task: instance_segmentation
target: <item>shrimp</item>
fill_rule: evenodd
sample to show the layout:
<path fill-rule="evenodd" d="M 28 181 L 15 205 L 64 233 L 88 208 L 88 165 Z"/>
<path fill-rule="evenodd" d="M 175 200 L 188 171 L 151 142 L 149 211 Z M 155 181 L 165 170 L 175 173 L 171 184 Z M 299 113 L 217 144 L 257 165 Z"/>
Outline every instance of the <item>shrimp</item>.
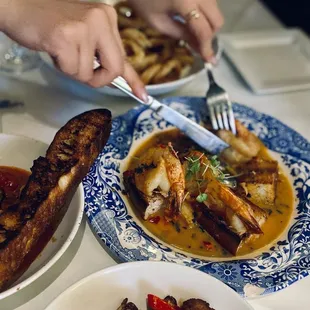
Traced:
<path fill-rule="evenodd" d="M 233 164 L 237 164 L 247 162 L 257 155 L 262 147 L 262 142 L 252 133 L 244 126 L 238 121 L 236 121 L 237 137 L 232 132 L 225 130 L 220 130 L 216 133 L 220 138 L 231 146 L 222 152 L 222 158 L 227 162 Z"/>
<path fill-rule="evenodd" d="M 146 219 L 161 208 L 166 207 L 165 213 L 168 220 L 174 218 L 180 213 L 184 199 L 185 183 L 185 179 L 182 165 L 177 154 L 170 143 L 167 145 L 159 145 L 148 149 L 139 159 L 139 165 L 135 170 L 134 178 L 135 184 L 144 199 L 148 204 L 144 217 Z"/>

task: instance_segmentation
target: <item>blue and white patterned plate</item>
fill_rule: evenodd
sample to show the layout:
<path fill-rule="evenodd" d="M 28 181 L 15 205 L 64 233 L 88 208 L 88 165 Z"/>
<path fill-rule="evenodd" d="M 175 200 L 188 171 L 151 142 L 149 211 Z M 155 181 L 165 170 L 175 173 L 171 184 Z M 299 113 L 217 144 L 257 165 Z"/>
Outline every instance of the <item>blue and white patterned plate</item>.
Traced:
<path fill-rule="evenodd" d="M 295 207 L 290 225 L 275 244 L 252 258 L 217 262 L 182 252 L 160 241 L 144 228 L 131 209 L 126 196 L 122 194 L 122 173 L 125 168 L 129 152 L 134 149 L 145 139 L 152 134 L 170 126 L 153 112 L 142 107 L 138 107 L 121 116 L 114 119 L 110 139 L 83 182 L 85 194 L 85 212 L 94 231 L 108 247 L 115 254 L 123 261 L 159 260 L 173 262 L 193 267 L 209 274 L 221 280 L 243 296 L 253 296 L 266 294 L 281 290 L 309 274 L 310 268 L 310 144 L 299 134 L 276 119 L 241 105 L 233 104 L 236 117 L 240 120 L 262 140 L 289 176 L 296 196 Z M 170 105 L 191 119 L 198 121 L 203 114 L 204 98 L 175 97 L 166 99 L 165 103 Z"/>

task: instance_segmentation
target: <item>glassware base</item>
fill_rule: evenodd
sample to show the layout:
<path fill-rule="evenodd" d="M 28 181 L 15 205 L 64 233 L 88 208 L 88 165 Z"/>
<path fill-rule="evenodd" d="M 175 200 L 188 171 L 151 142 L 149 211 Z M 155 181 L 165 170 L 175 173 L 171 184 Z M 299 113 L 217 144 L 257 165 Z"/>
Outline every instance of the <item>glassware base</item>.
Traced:
<path fill-rule="evenodd" d="M 39 55 L 35 52 L 20 46 L 14 43 L 8 50 L 3 51 L 0 55 L 0 71 L 11 72 L 17 73 L 26 71 L 31 70 L 39 66 L 40 60 Z"/>

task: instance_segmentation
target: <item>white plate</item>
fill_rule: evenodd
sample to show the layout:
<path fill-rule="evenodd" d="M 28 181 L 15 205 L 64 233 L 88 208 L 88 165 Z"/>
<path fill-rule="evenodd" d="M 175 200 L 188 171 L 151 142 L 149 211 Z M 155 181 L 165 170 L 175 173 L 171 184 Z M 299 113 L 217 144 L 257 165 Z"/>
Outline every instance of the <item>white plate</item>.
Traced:
<path fill-rule="evenodd" d="M 59 226 L 53 237 L 53 240 L 48 243 L 40 255 L 32 264 L 28 270 L 8 289 L 0 293 L 0 300 L 13 294 L 32 283 L 33 282 L 51 268 L 68 248 L 75 236 L 81 223 L 83 215 L 84 197 L 83 187 L 80 185 L 75 195 L 74 196 L 66 214 Z M 0 134 L 0 166 L 14 166 L 28 170 L 30 169 L 35 159 L 40 156 L 44 155 L 48 146 L 44 143 L 25 137 L 5 134 Z"/>
<path fill-rule="evenodd" d="M 53 71 L 49 73 L 57 74 L 57 79 L 53 79 L 47 75 L 43 75 L 47 82 L 51 82 L 56 84 L 56 86 L 71 92 L 82 97 L 92 97 L 92 92 L 97 92 L 101 94 L 124 97 L 128 95 L 126 95 L 117 89 L 109 87 L 105 87 L 94 89 L 73 79 L 59 71 L 54 65 L 52 60 L 48 54 L 40 52 L 41 58 L 46 65 Z M 153 85 L 147 85 L 146 88 L 148 94 L 153 96 L 158 95 L 162 95 L 174 91 L 179 88 L 192 81 L 198 74 L 204 70 L 204 64 L 200 57 L 195 56 L 194 64 L 189 75 L 181 79 L 174 81 L 166 83 Z"/>
<path fill-rule="evenodd" d="M 116 310 L 120 305 L 123 299 L 127 297 L 131 301 L 141 310 L 146 310 L 146 298 L 147 294 L 154 294 L 162 298 L 168 295 L 172 295 L 179 301 L 185 300 L 191 298 L 198 298 L 208 301 L 211 306 L 217 310 L 250 310 L 253 308 L 230 288 L 218 280 L 197 270 L 171 263 L 157 262 L 136 262 L 122 264 L 109 268 L 103 270 L 91 275 L 75 284 L 62 294 L 45 309 L 48 310 Z"/>
<path fill-rule="evenodd" d="M 270 31 L 248 32 L 220 35 L 221 44 L 226 55 L 229 58 L 253 91 L 258 94 L 268 94 L 287 91 L 292 91 L 310 88 L 310 42 L 307 36 L 301 31 L 297 29 L 288 30 L 284 29 Z"/>

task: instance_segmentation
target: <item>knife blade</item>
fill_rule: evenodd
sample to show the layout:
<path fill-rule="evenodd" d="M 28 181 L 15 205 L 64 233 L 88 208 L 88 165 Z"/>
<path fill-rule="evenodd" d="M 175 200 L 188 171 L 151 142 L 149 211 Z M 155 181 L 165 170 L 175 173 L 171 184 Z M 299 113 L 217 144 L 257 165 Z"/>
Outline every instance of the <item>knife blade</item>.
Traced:
<path fill-rule="evenodd" d="M 211 132 L 185 116 L 170 107 L 166 105 L 161 103 L 157 100 L 151 96 L 148 96 L 148 102 L 145 102 L 139 98 L 133 93 L 131 88 L 126 81 L 126 80 L 121 77 L 117 77 L 110 83 L 140 103 L 147 106 L 151 109 L 155 111 L 158 115 L 168 122 L 176 127 L 200 146 L 207 151 L 213 154 L 219 154 L 225 149 L 230 146 Z M 100 67 L 99 61 L 96 58 L 94 61 L 94 69 Z"/>
<path fill-rule="evenodd" d="M 159 102 L 156 99 L 152 98 L 149 107 L 165 120 L 176 127 L 200 146 L 204 149 L 213 154 L 219 154 L 225 149 L 230 146 L 229 145 L 205 128 L 198 124 L 192 120 L 186 117 L 172 108 Z"/>

